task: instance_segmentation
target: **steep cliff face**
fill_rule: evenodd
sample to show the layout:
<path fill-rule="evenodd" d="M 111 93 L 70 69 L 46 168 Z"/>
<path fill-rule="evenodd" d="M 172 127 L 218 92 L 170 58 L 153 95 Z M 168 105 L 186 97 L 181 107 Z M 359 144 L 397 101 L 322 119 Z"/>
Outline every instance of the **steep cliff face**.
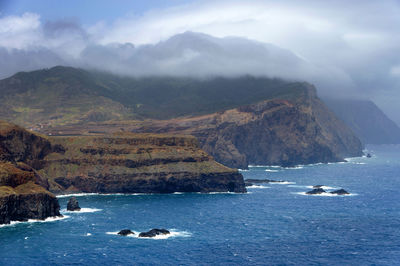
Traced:
<path fill-rule="evenodd" d="M 274 165 L 289 166 L 322 162 L 333 162 L 342 161 L 345 157 L 358 156 L 362 155 L 362 144 L 349 128 L 329 111 L 316 95 L 315 88 L 305 82 L 299 89 L 300 93 L 293 97 L 283 97 L 279 99 L 273 99 L 209 115 L 189 118 L 176 119 L 164 121 L 151 121 L 140 124 L 137 123 L 129 129 L 138 132 L 160 132 L 192 134 L 198 138 L 203 149 L 214 157 L 219 162 L 230 167 L 247 168 L 248 164 Z"/>
<path fill-rule="evenodd" d="M 87 136 L 71 137 L 52 137 L 52 142 L 65 147 L 65 153 L 51 153 L 44 158 L 44 167 L 38 172 L 43 176 L 49 179 L 50 185 L 50 190 L 59 193 L 66 191 L 83 192 L 114 193 L 153 193 L 230 191 L 231 192 L 246 192 L 242 175 L 235 170 L 226 167 L 216 162 L 205 152 L 198 147 L 197 139 L 190 136 L 120 133 L 115 135 L 94 137 Z"/>
<path fill-rule="evenodd" d="M 143 133 L 147 132 L 192 135 L 197 137 L 200 143 L 200 147 L 215 158 L 219 162 L 230 167 L 245 168 L 250 164 L 292 166 L 302 164 L 343 161 L 345 157 L 361 156 L 363 147 L 361 142 L 349 128 L 331 112 L 317 96 L 313 86 L 302 82 L 286 94 L 280 94 L 270 99 L 228 110 L 201 116 L 177 118 L 168 120 L 118 121 L 59 127 L 56 127 L 43 132 L 54 134 L 85 134 L 110 133 L 121 130 Z"/>
<path fill-rule="evenodd" d="M 37 175 L 34 170 L 23 164 L 15 165 L 11 163 L 0 163 L 0 224 L 6 224 L 11 222 L 9 221 L 25 221 L 29 219 L 43 219 L 54 216 L 60 216 L 59 209 L 60 209 L 57 198 L 40 185 L 43 181 Z"/>
<path fill-rule="evenodd" d="M 27 164 L 34 165 L 39 161 L 47 154 L 53 149 L 49 141 L 43 137 L 32 133 L 16 125 L 12 124 L 2 121 L 0 121 L 0 161 L 21 162 L 26 162 Z"/>
<path fill-rule="evenodd" d="M 330 109 L 351 128 L 364 144 L 396 144 L 400 143 L 400 129 L 398 125 L 387 117 L 373 102 L 365 100 L 331 99 L 325 98 L 324 101 Z"/>
<path fill-rule="evenodd" d="M 49 186 L 47 180 L 41 177 L 32 167 L 39 165 L 44 156 L 50 152 L 53 148 L 48 140 L 38 135 L 29 132 L 17 126 L 4 122 L 0 121 L 0 224 L 12 221 L 25 221 L 28 219 L 44 219 L 48 217 L 60 215 L 58 202 L 55 196 L 46 190 Z"/>

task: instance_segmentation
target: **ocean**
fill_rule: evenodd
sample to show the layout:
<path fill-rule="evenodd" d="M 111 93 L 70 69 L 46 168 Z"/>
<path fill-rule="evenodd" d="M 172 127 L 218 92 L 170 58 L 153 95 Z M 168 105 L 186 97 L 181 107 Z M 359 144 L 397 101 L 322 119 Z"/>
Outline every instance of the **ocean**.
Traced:
<path fill-rule="evenodd" d="M 40 222 L 17 223 L 0 227 L 0 265 L 41 265 L 45 264 L 80 265 L 95 265 L 152 264 L 175 265 L 209 264 L 220 265 L 400 265 L 400 145 L 367 146 L 372 158 L 350 158 L 347 163 L 319 164 L 290 168 L 254 166 L 242 172 L 245 178 L 284 180 L 288 182 L 251 186 L 246 194 L 217 193 L 213 194 L 180 193 L 164 195 L 78 195 L 77 199 L 83 210 L 78 213 L 65 212 L 68 197 L 59 197 L 64 218 Z M 136 232 L 148 231 L 153 228 L 165 228 L 172 232 L 171 236 L 148 239 L 134 237 L 122 237 L 115 233 L 122 229 L 130 229 Z M 314 185 L 324 185 L 328 191 L 341 187 L 352 194 L 345 196 L 333 196 L 329 193 L 316 196 L 304 194 Z"/>

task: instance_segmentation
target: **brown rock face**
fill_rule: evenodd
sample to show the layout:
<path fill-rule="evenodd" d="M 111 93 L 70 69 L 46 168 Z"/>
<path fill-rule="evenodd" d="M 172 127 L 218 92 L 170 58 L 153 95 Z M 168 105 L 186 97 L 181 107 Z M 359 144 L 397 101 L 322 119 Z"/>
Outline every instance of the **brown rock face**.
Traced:
<path fill-rule="evenodd" d="M 52 142 L 65 147 L 65 154 L 51 153 L 44 158 L 44 167 L 38 173 L 48 178 L 52 191 L 59 193 L 66 191 L 108 193 L 161 193 L 184 192 L 246 192 L 242 175 L 235 170 L 226 167 L 216 162 L 205 152 L 199 148 L 196 138 L 189 136 L 150 134 L 121 133 L 107 136 L 53 137 Z"/>
<path fill-rule="evenodd" d="M 61 216 L 59 212 L 60 207 L 57 198 L 43 188 L 37 185 L 32 182 L 28 182 L 15 188 L 3 186 L 0 187 L 0 224 L 7 224 L 11 221 L 26 221 L 29 219 L 44 219 L 55 216 Z"/>
<path fill-rule="evenodd" d="M 25 221 L 28 219 L 44 219 L 51 216 L 60 216 L 58 201 L 55 196 L 46 190 L 49 186 L 47 180 L 38 175 L 34 169 L 28 164 L 35 165 L 52 149 L 49 141 L 37 135 L 31 133 L 17 126 L 0 121 L 0 224 L 7 223 L 11 221 Z"/>
<path fill-rule="evenodd" d="M 24 162 L 32 166 L 34 166 L 47 154 L 51 152 L 52 148 L 50 142 L 46 139 L 36 134 L 34 134 L 20 127 L 6 122 L 0 121 L 0 161 L 20 162 Z"/>
<path fill-rule="evenodd" d="M 163 121 L 157 121 L 143 122 L 140 126 L 137 122 L 130 130 L 138 132 L 160 132 L 192 134 L 199 139 L 201 147 L 219 162 L 230 167 L 245 168 L 250 164 L 290 166 L 323 162 L 333 162 L 342 161 L 345 157 L 362 156 L 362 144 L 349 128 L 329 111 L 316 95 L 314 86 L 303 84 L 303 88 L 299 88 L 300 93 L 294 97 L 288 97 L 284 99 L 273 99 L 209 115 Z"/>
<path fill-rule="evenodd" d="M 146 132 L 193 135 L 198 138 L 201 148 L 211 155 L 219 162 L 230 167 L 245 168 L 250 164 L 290 166 L 323 162 L 332 162 L 343 161 L 345 157 L 362 156 L 362 144 L 352 131 L 327 108 L 316 95 L 315 88 L 307 83 L 295 83 L 291 89 L 286 91 L 281 91 L 277 88 L 276 94 L 265 100 L 236 108 L 201 116 L 177 118 L 168 120 L 116 121 L 57 127 L 43 131 L 52 134 L 85 134 L 111 133 L 123 129 L 127 131 L 142 133 Z"/>

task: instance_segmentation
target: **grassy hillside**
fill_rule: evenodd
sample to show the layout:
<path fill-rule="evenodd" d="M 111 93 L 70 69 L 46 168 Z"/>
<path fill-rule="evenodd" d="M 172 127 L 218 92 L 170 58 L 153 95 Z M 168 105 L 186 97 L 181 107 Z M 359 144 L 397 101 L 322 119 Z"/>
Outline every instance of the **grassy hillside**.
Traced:
<path fill-rule="evenodd" d="M 112 120 L 153 118 L 158 119 L 166 119 L 180 116 L 206 114 L 229 109 L 267 99 L 278 98 L 282 99 L 295 98 L 306 88 L 305 84 L 288 82 L 277 79 L 259 78 L 247 76 L 236 78 L 215 78 L 204 80 L 197 80 L 189 78 L 158 77 L 138 78 L 131 78 L 115 76 L 107 73 L 91 72 L 85 70 L 59 66 L 54 68 L 28 72 L 21 72 L 9 78 L 0 81 L 0 118 L 29 127 L 55 125 L 61 125 Z"/>

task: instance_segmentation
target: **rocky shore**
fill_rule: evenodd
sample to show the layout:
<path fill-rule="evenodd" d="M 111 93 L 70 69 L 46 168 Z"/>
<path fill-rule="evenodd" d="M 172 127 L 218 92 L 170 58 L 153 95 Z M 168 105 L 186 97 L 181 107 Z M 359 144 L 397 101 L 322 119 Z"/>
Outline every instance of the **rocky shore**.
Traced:
<path fill-rule="evenodd" d="M 25 221 L 29 219 L 43 219 L 53 216 L 60 216 L 58 200 L 51 192 L 61 194 L 73 192 L 112 193 L 162 193 L 185 192 L 246 192 L 243 177 L 237 170 L 226 167 L 218 163 L 204 151 L 200 149 L 196 137 L 160 134 L 144 134 L 122 133 L 93 137 L 88 136 L 68 137 L 46 137 L 28 131 L 15 125 L 0 121 L 0 224 L 12 221 Z"/>

